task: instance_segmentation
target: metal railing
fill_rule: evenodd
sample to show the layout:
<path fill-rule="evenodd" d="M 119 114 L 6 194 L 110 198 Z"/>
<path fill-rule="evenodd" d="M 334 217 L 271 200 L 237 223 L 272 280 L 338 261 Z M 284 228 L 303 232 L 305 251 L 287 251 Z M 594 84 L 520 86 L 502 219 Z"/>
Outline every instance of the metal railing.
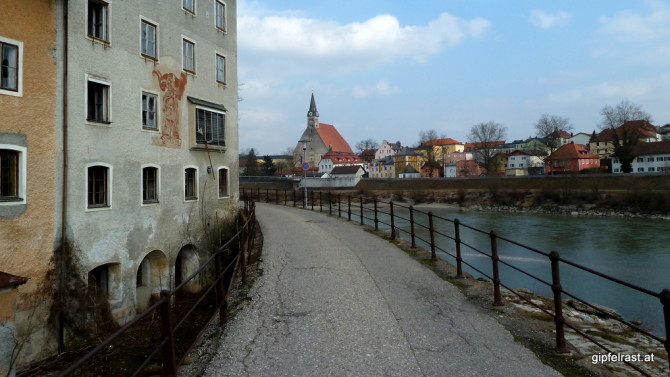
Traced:
<path fill-rule="evenodd" d="M 346 195 L 345 198 L 347 219 L 351 222 L 352 214 L 358 218 L 361 225 L 371 225 L 378 231 L 382 224 L 390 230 L 390 237 L 395 240 L 403 233 L 407 236 L 412 248 L 417 248 L 417 239 L 430 248 L 431 260 L 436 261 L 438 252 L 450 258 L 455 262 L 457 279 L 464 277 L 463 266 L 466 266 L 493 282 L 493 306 L 503 306 L 501 287 L 508 290 L 531 306 L 552 317 L 555 324 L 555 349 L 559 354 L 568 352 L 565 334 L 566 327 L 610 354 L 617 353 L 566 319 L 563 314 L 563 295 L 582 303 L 603 316 L 614 320 L 634 331 L 645 335 L 665 348 L 667 357 L 670 352 L 670 289 L 664 289 L 658 293 L 562 258 L 557 251 L 546 252 L 498 235 L 493 231 L 487 231 L 462 223 L 457 219 L 449 219 L 416 209 L 412 205 L 408 206 L 367 197 Z M 613 315 L 562 288 L 560 271 L 563 264 L 606 280 L 620 286 L 628 288 L 639 294 L 658 299 L 663 316 L 665 331 L 665 338 L 652 333 L 639 325 Z M 553 310 L 547 310 L 519 292 L 511 288 L 501 280 L 499 269 L 501 265 L 550 288 L 553 294 Z M 498 242 L 511 244 L 537 256 L 547 259 L 550 265 L 551 281 L 547 281 L 500 258 L 498 251 Z M 316 204 L 322 213 L 327 206 L 328 214 L 342 217 L 342 209 L 343 195 L 329 191 L 312 191 L 309 200 L 313 211 Z M 242 196 L 270 203 L 281 204 L 282 193 L 278 190 L 242 189 Z M 463 247 L 491 260 L 491 272 L 485 272 L 463 257 Z M 283 192 L 283 204 L 308 209 L 301 191 Z M 464 228 L 488 239 L 488 250 L 484 250 L 471 242 L 464 241 L 461 237 L 461 232 Z M 453 251 L 447 251 L 436 243 L 436 237 L 452 241 L 454 246 Z M 653 376 L 632 362 L 623 360 L 626 365 L 646 376 Z M 440 231 L 436 224 L 439 220 L 443 224 L 453 224 L 453 232 Z M 409 230 L 396 226 L 398 219 L 410 225 Z M 427 217 L 427 223 L 415 220 L 416 213 Z M 424 229 L 428 234 L 428 239 L 421 238 L 417 229 Z M 405 217 L 397 214 L 398 207 L 404 209 L 410 217 Z"/>
<path fill-rule="evenodd" d="M 195 344 L 197 337 L 186 347 L 181 347 L 180 352 L 175 341 L 175 335 L 199 306 L 212 294 L 215 296 L 214 313 L 218 312 L 220 326 L 226 322 L 227 294 L 231 288 L 237 272 L 241 274 L 242 283 L 247 284 L 246 268 L 249 256 L 254 247 L 255 227 L 255 205 L 253 201 L 245 200 L 245 207 L 248 217 L 235 234 L 224 244 L 218 248 L 200 268 L 170 291 L 164 290 L 160 292 L 160 299 L 140 314 L 127 323 L 85 355 L 72 364 L 58 376 L 63 377 L 73 375 L 78 372 L 85 372 L 85 367 L 97 356 L 103 353 L 112 343 L 131 330 L 140 326 L 149 318 L 158 315 L 160 322 L 160 336 L 154 341 L 154 347 L 146 350 L 148 354 L 135 369 L 124 374 L 130 376 L 137 376 L 152 362 L 162 364 L 162 375 L 173 377 L 177 375 L 177 367 L 182 364 L 185 358 Z M 185 307 L 182 313 L 174 313 L 174 303 L 180 300 L 179 296 L 185 288 L 212 268 L 215 272 L 210 284 L 199 291 L 192 305 Z M 198 331 L 202 333 L 209 321 L 205 321 L 205 326 Z"/>

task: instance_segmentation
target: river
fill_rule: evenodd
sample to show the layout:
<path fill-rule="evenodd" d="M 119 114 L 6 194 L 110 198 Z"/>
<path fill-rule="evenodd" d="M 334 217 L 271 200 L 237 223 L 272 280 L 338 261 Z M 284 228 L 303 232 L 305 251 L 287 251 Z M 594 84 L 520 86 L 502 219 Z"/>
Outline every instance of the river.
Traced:
<path fill-rule="evenodd" d="M 432 211 L 434 215 L 452 220 L 458 218 L 460 222 L 485 231 L 494 230 L 498 235 L 532 247 L 544 252 L 557 251 L 563 258 L 657 293 L 666 288 L 670 289 L 670 237 L 668 221 L 636 218 L 604 217 L 591 217 L 489 212 L 465 212 L 437 207 L 432 208 L 422 207 L 422 211 Z M 616 309 L 628 320 L 637 320 L 653 332 L 664 336 L 663 309 L 659 299 L 613 283 L 565 264 L 561 264 L 561 282 L 564 290 L 587 301 Z M 498 240 L 498 248 L 501 259 L 546 281 L 551 282 L 551 272 L 548 258 L 528 251 L 510 243 Z M 513 288 L 522 287 L 532 290 L 536 295 L 551 296 L 551 288 L 506 266 L 500 265 L 501 283 Z M 464 242 L 490 254 L 490 237 L 462 228 L 460 237 Z M 462 251 L 464 260 L 488 274 L 492 274 L 491 259 L 463 246 Z M 454 223 L 436 219 L 435 227 L 442 232 L 453 237 Z M 439 236 L 435 239 L 437 246 L 454 254 L 454 241 Z M 408 221 L 396 220 L 396 226 L 409 232 Z M 428 225 L 427 216 L 415 212 L 415 220 Z M 428 232 L 417 225 L 416 229 L 421 238 L 429 240 Z M 408 218 L 408 213 L 406 209 L 396 207 L 396 215 Z M 438 255 L 454 265 L 455 259 L 438 251 Z M 463 269 L 477 277 L 482 276 L 465 265 Z M 380 220 L 388 223 L 388 217 L 380 214 Z M 420 246 L 429 249 L 429 245 L 416 241 Z M 409 235 L 399 232 L 403 238 L 409 239 Z M 388 205 L 382 209 L 388 213 Z M 390 228 L 380 224 L 381 229 Z"/>

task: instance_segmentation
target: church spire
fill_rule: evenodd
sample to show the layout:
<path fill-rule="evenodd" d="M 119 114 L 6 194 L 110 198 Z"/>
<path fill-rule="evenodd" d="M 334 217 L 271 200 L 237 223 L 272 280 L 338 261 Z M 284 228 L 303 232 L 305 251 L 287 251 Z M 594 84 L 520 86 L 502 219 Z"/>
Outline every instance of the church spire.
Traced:
<path fill-rule="evenodd" d="M 311 96 L 310 106 L 308 112 L 308 117 L 318 117 L 319 115 L 316 106 L 313 92 Z"/>
<path fill-rule="evenodd" d="M 319 127 L 319 121 L 318 119 L 319 115 L 316 106 L 314 96 L 312 92 L 311 98 L 310 105 L 307 116 L 308 126 L 308 127 L 312 127 L 318 129 Z"/>

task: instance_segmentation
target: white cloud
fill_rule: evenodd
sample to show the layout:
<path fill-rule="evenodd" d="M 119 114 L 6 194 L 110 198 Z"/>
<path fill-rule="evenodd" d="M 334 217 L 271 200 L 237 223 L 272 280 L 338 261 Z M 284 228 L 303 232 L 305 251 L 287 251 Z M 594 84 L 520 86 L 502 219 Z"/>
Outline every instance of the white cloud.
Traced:
<path fill-rule="evenodd" d="M 666 3 L 655 1 L 650 1 L 646 3 L 651 7 L 651 12 L 647 14 L 642 14 L 630 11 L 623 11 L 613 16 L 599 16 L 598 21 L 601 25 L 601 31 L 615 36 L 624 41 L 641 42 L 660 40 L 666 42 L 670 35 L 670 6 Z"/>
<path fill-rule="evenodd" d="M 351 92 L 351 95 L 356 98 L 365 98 L 369 97 L 373 95 L 389 95 L 396 94 L 400 92 L 400 88 L 392 85 L 386 80 L 382 80 L 373 85 L 367 86 L 360 86 L 358 85 L 354 86 Z"/>
<path fill-rule="evenodd" d="M 530 23 L 539 28 L 547 30 L 555 27 L 567 25 L 570 21 L 572 16 L 570 13 L 560 10 L 554 13 L 550 13 L 546 11 L 542 10 L 532 10 L 530 16 Z"/>
<path fill-rule="evenodd" d="M 336 22 L 295 16 L 244 14 L 240 13 L 238 24 L 238 36 L 240 49 L 245 49 L 252 52 L 271 53 L 275 56 L 288 56 L 322 61 L 333 59 L 356 66 L 366 62 L 366 66 L 375 65 L 400 57 L 411 57 L 421 62 L 447 48 L 462 43 L 465 39 L 481 37 L 490 27 L 490 22 L 481 18 L 466 20 L 444 13 L 424 26 L 402 26 L 397 18 L 391 15 L 379 15 L 365 21 L 346 24 L 340 24 Z"/>

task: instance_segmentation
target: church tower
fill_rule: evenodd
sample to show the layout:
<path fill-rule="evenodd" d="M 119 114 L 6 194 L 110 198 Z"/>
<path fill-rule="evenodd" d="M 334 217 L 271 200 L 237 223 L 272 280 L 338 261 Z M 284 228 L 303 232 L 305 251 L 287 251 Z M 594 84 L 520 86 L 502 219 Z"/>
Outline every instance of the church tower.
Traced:
<path fill-rule="evenodd" d="M 319 115 L 316 106 L 314 96 L 313 92 L 311 96 L 310 106 L 307 115 L 308 124 L 308 128 L 314 127 L 312 128 L 318 129 L 319 127 L 319 118 L 318 120 Z"/>

